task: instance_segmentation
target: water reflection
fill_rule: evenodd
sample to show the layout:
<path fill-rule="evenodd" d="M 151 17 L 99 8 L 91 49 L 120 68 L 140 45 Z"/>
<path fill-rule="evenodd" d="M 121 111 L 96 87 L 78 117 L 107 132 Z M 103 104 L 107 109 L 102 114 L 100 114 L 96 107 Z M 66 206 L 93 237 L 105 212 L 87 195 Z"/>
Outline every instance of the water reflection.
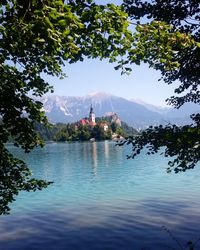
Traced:
<path fill-rule="evenodd" d="M 94 176 L 96 176 L 97 172 L 97 159 L 98 161 L 97 156 L 97 144 L 95 141 L 91 143 L 92 145 L 92 168 Z"/>
<path fill-rule="evenodd" d="M 108 162 L 109 158 L 109 142 L 108 141 L 104 141 L 104 152 L 105 158 Z"/>

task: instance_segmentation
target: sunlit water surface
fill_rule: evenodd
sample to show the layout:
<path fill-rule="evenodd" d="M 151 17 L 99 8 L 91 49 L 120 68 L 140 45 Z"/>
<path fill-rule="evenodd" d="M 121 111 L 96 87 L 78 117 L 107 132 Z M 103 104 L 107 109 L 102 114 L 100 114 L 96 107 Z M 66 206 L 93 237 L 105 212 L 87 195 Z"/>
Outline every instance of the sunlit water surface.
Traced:
<path fill-rule="evenodd" d="M 45 148 L 34 150 L 31 154 L 25 155 L 11 145 L 7 147 L 16 155 L 22 158 L 28 163 L 36 177 L 55 182 L 45 190 L 32 193 L 21 193 L 13 204 L 11 215 L 0 217 L 0 249 L 7 250 L 30 250 L 37 249 L 41 250 L 88 249 L 128 249 L 181 249 L 180 244 L 185 248 L 188 240 L 197 241 L 200 236 L 200 171 L 198 166 L 193 170 L 178 175 L 166 173 L 167 160 L 159 155 L 152 156 L 140 155 L 134 160 L 126 160 L 126 154 L 131 150 L 125 147 L 116 147 L 114 143 L 106 141 L 105 142 L 83 143 L 67 143 L 59 144 L 55 143 L 47 144 Z M 198 241 L 195 249 L 200 249 L 200 245 Z"/>

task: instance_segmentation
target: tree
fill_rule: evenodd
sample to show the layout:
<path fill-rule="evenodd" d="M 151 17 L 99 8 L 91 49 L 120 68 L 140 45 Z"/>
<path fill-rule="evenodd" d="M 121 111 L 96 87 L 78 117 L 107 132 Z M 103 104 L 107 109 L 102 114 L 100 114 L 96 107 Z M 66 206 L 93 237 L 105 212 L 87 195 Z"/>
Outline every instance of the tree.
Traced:
<path fill-rule="evenodd" d="M 128 25 L 127 14 L 122 11 L 122 7 L 118 7 L 113 4 L 103 5 L 97 5 L 91 0 L 68 1 L 58 0 L 1 0 L 0 5 L 0 74 L 1 78 L 0 85 L 0 115 L 2 122 L 0 125 L 0 214 L 6 214 L 10 212 L 9 204 L 21 190 L 34 191 L 48 186 L 50 182 L 31 178 L 31 173 L 26 164 L 11 155 L 5 145 L 11 137 L 16 146 L 17 146 L 28 152 L 37 146 L 41 146 L 44 144 L 34 129 L 35 122 L 42 124 L 48 124 L 47 120 L 43 111 L 41 102 L 36 101 L 35 97 L 41 96 L 52 89 L 43 77 L 46 74 L 63 78 L 62 66 L 66 63 L 74 63 L 78 61 L 82 61 L 86 58 L 97 58 L 101 59 L 108 58 L 110 62 L 115 62 L 119 59 L 121 55 L 125 54 L 130 44 L 131 33 L 128 29 Z"/>
<path fill-rule="evenodd" d="M 65 128 L 63 128 L 57 132 L 54 137 L 54 139 L 55 141 L 64 142 L 68 140 L 69 139 L 69 135 L 67 129 Z"/>
<path fill-rule="evenodd" d="M 116 132 L 118 125 L 114 122 L 111 123 L 111 128 L 114 133 L 116 133 Z"/>
<path fill-rule="evenodd" d="M 109 129 L 105 132 L 105 139 L 107 140 L 111 140 L 112 138 L 112 132 L 111 128 L 107 128 Z"/>
<path fill-rule="evenodd" d="M 92 136 L 93 137 L 97 140 L 105 140 L 106 138 L 105 132 L 103 128 L 103 127 L 98 124 L 94 126 L 91 134 Z"/>
<path fill-rule="evenodd" d="M 90 127 L 85 125 L 85 126 L 80 124 L 78 127 L 79 134 L 79 138 L 78 139 L 82 141 L 83 141 L 87 140 L 86 141 L 90 139 L 91 136 L 90 129 L 91 131 Z"/>
<path fill-rule="evenodd" d="M 116 133 L 119 137 L 122 136 L 124 137 L 125 136 L 124 129 L 123 131 L 122 127 L 117 127 L 116 132 Z"/>
<path fill-rule="evenodd" d="M 200 24 L 200 4 L 198 0 L 185 1 L 187 0 L 178 1 L 170 0 L 166 1 L 160 0 L 145 1 L 141 0 L 125 0 L 123 5 L 135 26 L 136 31 L 133 36 L 133 46 L 129 50 L 128 55 L 117 68 L 124 67 L 129 63 L 134 63 L 139 65 L 141 62 L 148 63 L 150 67 L 160 71 L 164 82 L 168 84 L 172 84 L 178 79 L 179 85 L 174 91 L 176 95 L 167 99 L 168 104 L 172 105 L 176 108 L 180 108 L 184 103 L 189 102 L 200 103 L 200 93 L 199 89 L 200 81 L 200 32 L 199 28 Z M 143 132 L 136 138 L 131 137 L 120 144 L 133 144 L 133 153 L 127 158 L 134 158 L 146 146 L 148 150 L 148 154 L 155 154 L 161 147 L 165 147 L 164 152 L 165 156 L 176 157 L 169 162 L 169 173 L 173 168 L 176 173 L 182 171 L 193 168 L 200 159 L 200 114 L 191 115 L 193 123 L 181 127 L 171 124 L 164 126 L 151 127 Z M 147 20 L 145 24 L 143 20 Z"/>

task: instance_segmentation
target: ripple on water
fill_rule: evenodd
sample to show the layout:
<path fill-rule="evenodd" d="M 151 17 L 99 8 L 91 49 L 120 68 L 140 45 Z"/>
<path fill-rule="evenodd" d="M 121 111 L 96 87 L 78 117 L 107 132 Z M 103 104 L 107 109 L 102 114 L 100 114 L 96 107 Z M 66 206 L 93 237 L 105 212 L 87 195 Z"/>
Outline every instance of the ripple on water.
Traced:
<path fill-rule="evenodd" d="M 166 165 L 166 160 L 159 156 L 146 158 L 143 154 L 134 161 L 126 161 L 126 149 L 115 147 L 112 143 L 106 142 L 99 143 L 79 143 L 47 145 L 46 149 L 38 149 L 28 156 L 24 156 L 15 150 L 19 154 L 26 159 L 37 177 L 55 181 L 55 183 L 46 190 L 41 192 L 21 194 L 13 205 L 12 215 L 0 218 L 0 243 L 3 250 L 47 250 L 110 249 L 118 250 L 131 249 L 162 249 L 179 248 L 173 237 L 176 237 L 184 247 L 188 240 L 196 240 L 200 234 L 200 216 L 199 211 L 200 203 L 199 199 L 200 189 L 200 173 L 198 168 L 186 175 L 167 175 L 161 167 Z M 170 234 L 164 227 L 170 230 Z"/>

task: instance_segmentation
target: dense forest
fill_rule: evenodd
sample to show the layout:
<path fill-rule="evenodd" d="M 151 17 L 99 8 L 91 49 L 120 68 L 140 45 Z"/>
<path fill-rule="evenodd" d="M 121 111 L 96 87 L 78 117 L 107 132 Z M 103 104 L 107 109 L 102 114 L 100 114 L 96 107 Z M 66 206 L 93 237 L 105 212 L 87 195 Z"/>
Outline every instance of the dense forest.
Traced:
<path fill-rule="evenodd" d="M 51 124 L 48 126 L 44 126 L 40 124 L 35 124 L 35 128 L 43 140 L 48 141 L 58 141 L 62 142 L 67 141 L 85 141 L 89 140 L 93 138 L 96 140 L 110 140 L 114 138 L 126 137 L 138 134 L 137 130 L 129 126 L 123 121 L 120 125 L 114 122 L 112 122 L 110 117 L 102 117 L 100 118 L 96 118 L 96 126 L 83 125 L 78 122 L 65 124 L 63 123 Z M 103 124 L 107 123 L 107 128 L 106 131 L 102 125 Z"/>

